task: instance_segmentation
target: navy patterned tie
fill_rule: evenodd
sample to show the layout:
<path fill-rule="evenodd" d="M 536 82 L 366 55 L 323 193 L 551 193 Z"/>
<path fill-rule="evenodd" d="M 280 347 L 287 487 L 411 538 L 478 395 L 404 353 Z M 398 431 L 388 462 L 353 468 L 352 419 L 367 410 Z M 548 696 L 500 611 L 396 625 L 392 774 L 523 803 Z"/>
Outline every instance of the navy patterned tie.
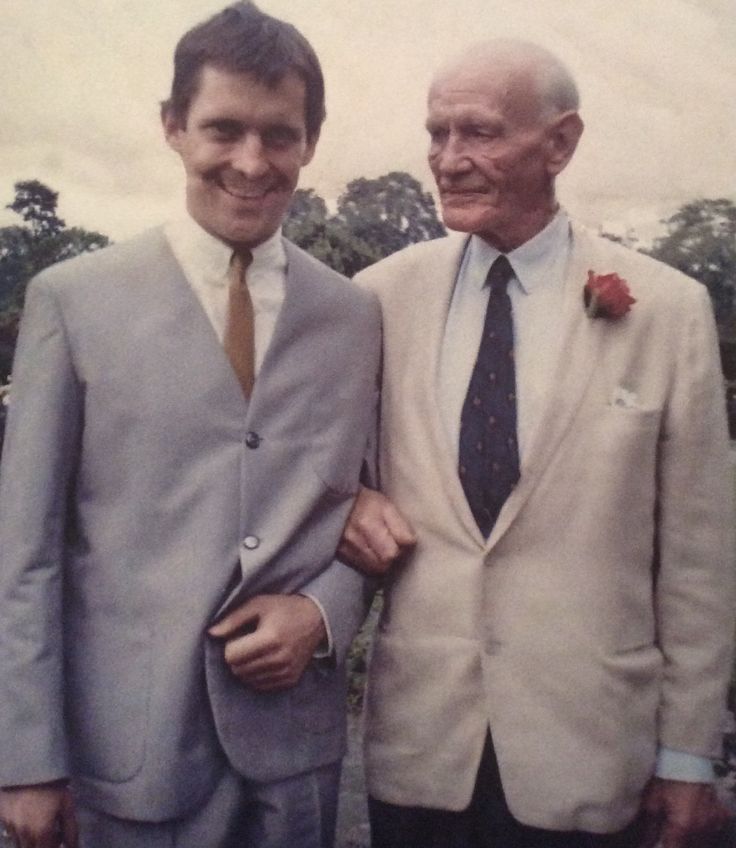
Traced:
<path fill-rule="evenodd" d="M 461 414 L 459 453 L 459 476 L 473 515 L 483 535 L 488 537 L 505 501 L 519 479 L 519 460 L 517 440 L 516 391 L 512 313 L 507 284 L 515 274 L 506 256 L 501 255 L 492 264 L 487 277 L 490 293 L 481 342 Z"/>

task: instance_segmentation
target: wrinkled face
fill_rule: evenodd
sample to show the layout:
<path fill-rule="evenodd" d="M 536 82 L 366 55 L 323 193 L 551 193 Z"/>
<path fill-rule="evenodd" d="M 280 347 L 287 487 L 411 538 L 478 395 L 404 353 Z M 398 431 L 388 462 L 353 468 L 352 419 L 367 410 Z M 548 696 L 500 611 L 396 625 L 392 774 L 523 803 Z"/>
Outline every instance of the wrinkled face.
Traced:
<path fill-rule="evenodd" d="M 192 100 L 184 124 L 167 113 L 163 120 L 167 142 L 181 157 L 187 177 L 187 208 L 194 219 L 208 232 L 229 244 L 253 247 L 268 239 L 280 226 L 297 185 L 300 169 L 312 159 L 317 139 L 307 139 L 305 120 L 305 84 L 297 74 L 289 73 L 274 87 L 265 86 L 248 74 L 225 71 L 206 65 L 201 72 L 198 90 Z"/>
<path fill-rule="evenodd" d="M 529 222 L 548 217 L 553 200 L 553 177 L 548 166 L 549 143 L 546 124 L 541 118 L 531 79 L 498 67 L 474 64 L 447 73 L 436 80 L 429 92 L 427 128 L 430 136 L 429 160 L 439 191 L 444 222 L 451 229 L 479 235 L 501 250 L 513 249 L 529 237 Z"/>

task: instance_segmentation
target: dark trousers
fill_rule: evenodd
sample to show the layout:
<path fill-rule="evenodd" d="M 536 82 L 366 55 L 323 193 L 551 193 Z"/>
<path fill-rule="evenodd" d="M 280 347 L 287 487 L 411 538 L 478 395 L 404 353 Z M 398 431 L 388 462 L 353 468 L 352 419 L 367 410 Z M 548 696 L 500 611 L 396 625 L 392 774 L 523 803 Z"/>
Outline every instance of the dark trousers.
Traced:
<path fill-rule="evenodd" d="M 640 842 L 634 825 L 619 833 L 602 835 L 579 832 L 548 831 L 523 825 L 513 817 L 507 806 L 502 787 L 494 748 L 489 733 L 485 746 L 471 803 L 467 809 L 461 812 L 392 805 L 369 797 L 369 810 L 372 848 L 635 848 Z"/>

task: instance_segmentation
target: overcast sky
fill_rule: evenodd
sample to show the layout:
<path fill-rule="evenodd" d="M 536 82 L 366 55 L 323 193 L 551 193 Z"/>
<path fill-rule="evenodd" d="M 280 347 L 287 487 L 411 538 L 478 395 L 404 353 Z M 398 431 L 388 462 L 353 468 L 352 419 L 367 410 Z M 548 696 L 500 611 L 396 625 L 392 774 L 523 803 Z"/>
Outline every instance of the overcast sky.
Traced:
<path fill-rule="evenodd" d="M 568 64 L 579 82 L 586 130 L 577 154 L 560 183 L 560 199 L 570 212 L 588 223 L 621 231 L 631 225 L 644 234 L 658 218 L 672 213 L 682 202 L 699 197 L 736 197 L 736 0 L 492 0 L 259 0 L 262 10 L 291 21 L 310 39 L 322 61 L 327 83 L 328 117 L 314 162 L 304 171 L 301 185 L 334 200 L 351 178 L 376 177 L 393 170 L 408 170 L 431 189 L 423 125 L 427 84 L 436 66 L 474 41 L 496 36 L 521 36 L 548 46 Z M 67 223 L 99 230 L 118 240 L 179 213 L 184 199 L 179 161 L 163 142 L 158 121 L 158 102 L 169 93 L 173 47 L 183 31 L 224 6 L 220 0 L 5 0 L 0 38 L 0 207 L 12 200 L 15 180 L 38 178 L 60 193 L 60 210 Z M 12 213 L 2 212 L 0 226 L 18 220 Z"/>

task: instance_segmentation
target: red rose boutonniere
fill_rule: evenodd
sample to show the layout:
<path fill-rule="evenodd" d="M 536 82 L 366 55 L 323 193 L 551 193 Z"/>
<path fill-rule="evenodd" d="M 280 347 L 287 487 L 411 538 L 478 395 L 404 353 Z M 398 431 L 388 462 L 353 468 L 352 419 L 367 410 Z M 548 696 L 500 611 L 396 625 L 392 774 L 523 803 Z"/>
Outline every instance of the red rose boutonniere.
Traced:
<path fill-rule="evenodd" d="M 591 318 L 619 319 L 625 315 L 636 301 L 631 295 L 627 283 L 615 273 L 605 274 L 596 274 L 589 269 L 587 282 L 584 287 L 583 295 L 586 314 Z"/>

